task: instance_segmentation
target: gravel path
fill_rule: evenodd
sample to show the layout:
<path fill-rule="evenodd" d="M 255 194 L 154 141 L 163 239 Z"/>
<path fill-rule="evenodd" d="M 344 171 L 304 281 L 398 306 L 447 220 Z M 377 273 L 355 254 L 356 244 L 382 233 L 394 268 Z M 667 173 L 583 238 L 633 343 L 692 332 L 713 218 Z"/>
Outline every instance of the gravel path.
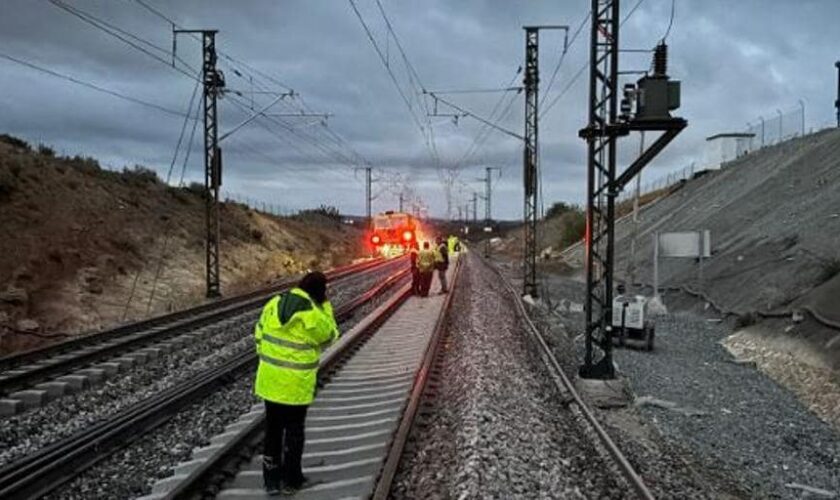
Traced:
<path fill-rule="evenodd" d="M 259 309 L 198 329 L 202 340 L 169 352 L 107 380 L 103 384 L 86 391 L 58 399 L 42 407 L 4 419 L 0 428 L 0 465 L 37 450 L 59 439 L 70 435 L 120 411 L 130 405 L 175 385 L 180 381 L 221 363 L 252 347 L 251 336 Z M 369 289 L 402 265 L 396 263 L 378 271 L 340 281 L 331 292 L 333 303 L 338 304 L 345 302 Z M 349 328 L 378 302 L 374 299 L 342 327 Z"/>
<path fill-rule="evenodd" d="M 453 306 L 458 312 L 450 324 L 449 335 L 443 347 L 437 386 L 429 408 L 415 431 L 414 442 L 403 459 L 391 493 L 396 498 L 627 498 L 626 486 L 611 476 L 607 465 L 593 446 L 576 417 L 558 402 L 556 390 L 547 380 L 532 357 L 514 312 L 514 306 L 500 289 L 493 275 L 471 256 L 462 271 Z"/>
<path fill-rule="evenodd" d="M 656 349 L 653 353 L 628 349 L 615 350 L 615 359 L 621 375 L 628 378 L 637 397 L 637 408 L 601 412 L 602 418 L 618 432 L 622 446 L 636 465 L 663 459 L 644 450 L 646 438 L 639 438 L 636 426 L 650 427 L 653 438 L 673 456 L 661 470 L 671 470 L 679 460 L 690 465 L 693 477 L 700 477 L 710 490 L 699 490 L 699 497 L 803 498 L 803 490 L 784 486 L 793 483 L 824 489 L 840 495 L 840 437 L 826 424 L 805 408 L 794 395 L 751 366 L 736 363 L 719 342 L 732 332 L 728 322 L 713 322 L 699 312 L 676 312 L 657 320 Z M 583 301 L 583 284 L 564 278 L 552 277 L 547 282 L 555 306 L 564 300 Z M 542 316 L 556 326 L 561 323 L 576 336 L 582 332 L 582 314 L 568 311 L 559 305 L 551 314 L 542 307 Z M 674 495 L 671 474 L 656 474 L 664 483 L 660 497 L 684 498 L 685 494 Z M 685 492 L 695 491 L 689 478 L 681 478 L 680 483 Z M 578 359 L 582 358 L 582 341 L 575 342 Z M 568 357 L 568 341 L 558 352 Z"/>

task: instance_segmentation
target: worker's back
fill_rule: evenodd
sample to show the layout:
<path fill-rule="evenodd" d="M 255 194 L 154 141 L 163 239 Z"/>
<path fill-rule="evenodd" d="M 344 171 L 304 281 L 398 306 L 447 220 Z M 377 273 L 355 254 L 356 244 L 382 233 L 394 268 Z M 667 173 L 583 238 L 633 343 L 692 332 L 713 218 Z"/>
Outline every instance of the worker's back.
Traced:
<path fill-rule="evenodd" d="M 417 258 L 417 267 L 419 271 L 425 273 L 430 272 L 434 269 L 435 265 L 436 257 L 436 252 L 428 247 L 424 247 L 423 249 L 419 251 Z"/>

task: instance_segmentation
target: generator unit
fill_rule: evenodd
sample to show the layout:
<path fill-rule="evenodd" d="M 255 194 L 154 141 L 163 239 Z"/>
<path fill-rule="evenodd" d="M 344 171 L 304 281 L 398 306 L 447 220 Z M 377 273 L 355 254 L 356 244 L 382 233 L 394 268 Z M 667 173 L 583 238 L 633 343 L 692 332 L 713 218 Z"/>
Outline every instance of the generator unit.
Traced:
<path fill-rule="evenodd" d="M 643 296 L 625 296 L 620 294 L 614 298 L 612 306 L 613 343 L 619 346 L 628 346 L 653 351 L 655 329 L 653 321 L 648 318 L 647 308 L 649 299 Z"/>

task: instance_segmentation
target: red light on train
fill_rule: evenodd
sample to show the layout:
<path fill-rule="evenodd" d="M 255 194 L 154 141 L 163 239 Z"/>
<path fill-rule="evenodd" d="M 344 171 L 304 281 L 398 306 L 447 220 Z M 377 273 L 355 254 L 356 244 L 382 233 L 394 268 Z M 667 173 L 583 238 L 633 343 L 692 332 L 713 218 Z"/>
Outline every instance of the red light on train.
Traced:
<path fill-rule="evenodd" d="M 371 242 L 376 245 L 377 244 L 379 244 L 381 240 L 379 236 L 377 235 L 373 235 L 371 238 Z"/>
<path fill-rule="evenodd" d="M 411 231 L 405 231 L 403 234 L 403 239 L 406 241 L 411 241 L 413 237 L 413 235 Z"/>

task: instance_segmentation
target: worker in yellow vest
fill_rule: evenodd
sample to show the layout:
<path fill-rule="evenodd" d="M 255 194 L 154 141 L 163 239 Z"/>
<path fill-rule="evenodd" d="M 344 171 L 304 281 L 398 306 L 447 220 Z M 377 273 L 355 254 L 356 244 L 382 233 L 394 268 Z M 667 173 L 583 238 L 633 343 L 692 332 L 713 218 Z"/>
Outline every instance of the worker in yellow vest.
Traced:
<path fill-rule="evenodd" d="M 337 339 L 339 334 L 332 307 L 326 296 L 327 277 L 321 272 L 312 272 L 303 277 L 297 287 L 268 301 L 255 328 L 256 349 L 259 359 L 255 385 L 255 394 L 264 400 L 266 409 L 263 469 L 265 487 L 268 494 L 291 493 L 307 485 L 307 478 L 303 476 L 301 463 L 304 446 L 304 427 L 307 410 L 314 397 L 321 351 Z"/>
<path fill-rule="evenodd" d="M 427 297 L 430 289 L 434 271 L 438 260 L 437 255 L 437 251 L 431 248 L 429 241 L 423 241 L 423 248 L 419 251 L 416 262 L 419 275 L 419 295 L 422 297 Z"/>

